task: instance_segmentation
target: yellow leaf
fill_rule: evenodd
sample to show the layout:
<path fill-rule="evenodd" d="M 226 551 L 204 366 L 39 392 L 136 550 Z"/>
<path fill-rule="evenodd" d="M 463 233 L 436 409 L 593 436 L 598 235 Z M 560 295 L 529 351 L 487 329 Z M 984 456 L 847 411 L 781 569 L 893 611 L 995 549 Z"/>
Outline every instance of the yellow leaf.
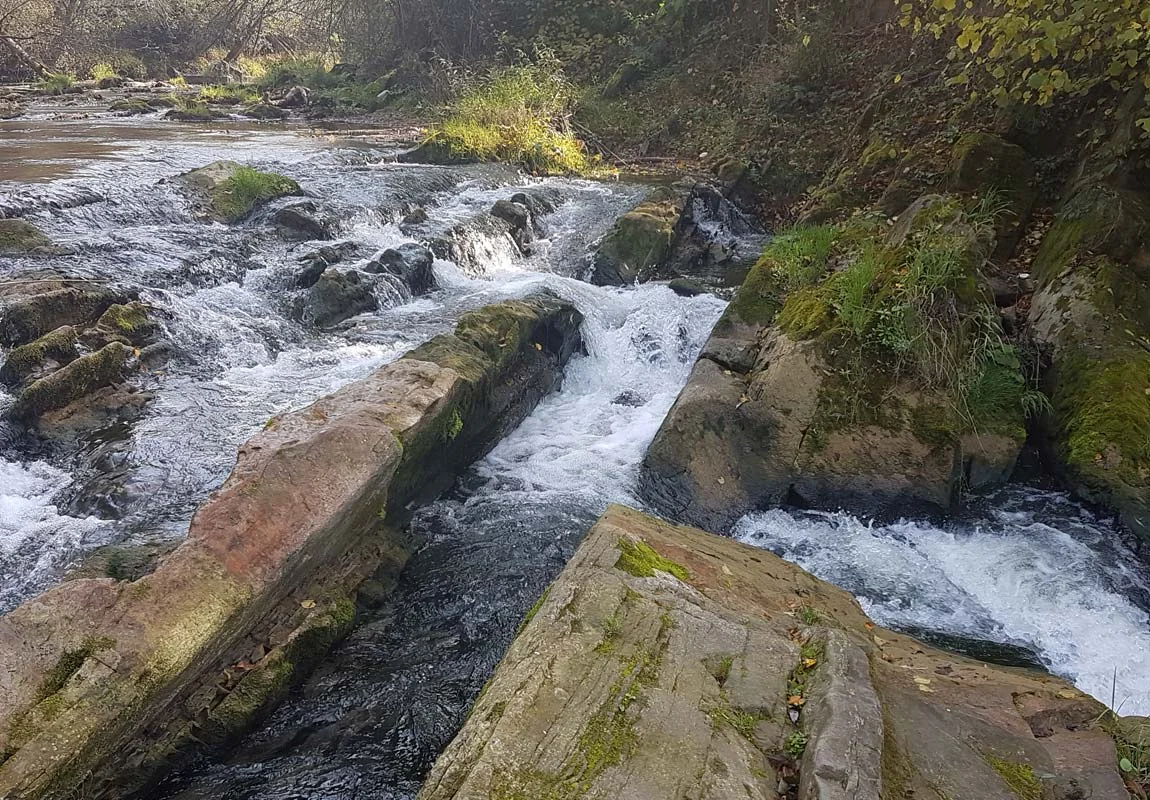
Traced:
<path fill-rule="evenodd" d="M 901 73 L 895 75 L 893 82 L 896 84 L 900 83 L 902 80 L 902 74 Z"/>
<path fill-rule="evenodd" d="M 804 669 L 811 669 L 818 665 L 818 660 L 813 658 L 803 659 L 802 665 Z"/>
<path fill-rule="evenodd" d="M 311 599 L 307 599 L 300 603 L 301 607 L 305 609 L 312 609 L 316 607 L 316 602 Z"/>

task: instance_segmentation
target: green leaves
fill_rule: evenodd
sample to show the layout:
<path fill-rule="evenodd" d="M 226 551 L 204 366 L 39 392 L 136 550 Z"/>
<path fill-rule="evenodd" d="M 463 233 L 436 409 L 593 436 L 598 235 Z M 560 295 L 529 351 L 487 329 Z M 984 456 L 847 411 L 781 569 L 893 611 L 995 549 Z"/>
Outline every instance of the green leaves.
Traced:
<path fill-rule="evenodd" d="M 1123 773 L 1131 773 L 1135 772 L 1135 768 L 1132 762 L 1127 758 L 1122 758 L 1119 762 L 1119 767 Z"/>

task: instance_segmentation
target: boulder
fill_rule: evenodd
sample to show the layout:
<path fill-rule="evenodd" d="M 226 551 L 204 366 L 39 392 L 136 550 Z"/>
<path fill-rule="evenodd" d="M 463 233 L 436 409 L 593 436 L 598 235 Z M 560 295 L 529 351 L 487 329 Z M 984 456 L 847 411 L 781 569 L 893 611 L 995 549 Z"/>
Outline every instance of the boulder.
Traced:
<path fill-rule="evenodd" d="M 294 315 L 297 319 L 322 327 L 329 327 L 359 314 L 378 310 L 379 303 L 373 290 L 373 283 L 356 270 L 341 271 L 334 268 L 328 268 L 319 277 L 303 297 L 296 302 L 293 308 Z"/>
<path fill-rule="evenodd" d="M 1150 353 L 1146 352 L 1150 336 L 1150 195 L 1103 184 L 1079 186 L 1058 213 L 1033 264 L 1039 286 L 1030 311 L 1030 327 L 1035 339 L 1047 348 L 1053 362 L 1044 379 L 1054 409 L 1045 432 L 1048 451 L 1071 487 L 1085 498 L 1115 510 L 1134 532 L 1150 542 Z"/>
<path fill-rule="evenodd" d="M 110 104 L 109 111 L 114 112 L 128 116 L 140 115 L 154 112 L 158 109 L 152 105 L 148 98 L 140 97 L 126 97 L 117 100 Z"/>
<path fill-rule="evenodd" d="M 289 112 L 282 108 L 265 102 L 258 102 L 245 106 L 242 110 L 243 115 L 254 119 L 263 120 L 281 120 L 285 119 L 289 116 Z"/>
<path fill-rule="evenodd" d="M 306 107 L 309 103 L 311 93 L 307 87 L 297 85 L 293 87 L 279 100 L 274 105 L 280 109 L 296 109 Z"/>
<path fill-rule="evenodd" d="M 63 326 L 30 343 L 13 348 L 7 355 L 0 370 L 0 382 L 10 388 L 18 386 L 32 378 L 40 377 L 74 360 L 79 354 L 76 347 L 77 333 L 72 326 Z"/>
<path fill-rule="evenodd" d="M 271 220 L 281 234 L 286 238 L 304 240 L 322 240 L 332 238 L 331 227 L 326 220 L 321 220 L 317 215 L 317 208 L 314 202 L 305 202 L 284 207 L 274 213 Z"/>
<path fill-rule="evenodd" d="M 137 301 L 125 304 L 113 304 L 98 319 L 95 326 L 84 333 L 84 339 L 90 346 L 99 347 L 111 341 L 116 341 L 136 347 L 142 347 L 152 342 L 160 330 L 159 326 L 150 316 L 148 306 L 143 303 Z"/>
<path fill-rule="evenodd" d="M 916 204 L 896 229 L 819 226 L 779 235 L 752 270 L 711 335 L 685 387 L 655 437 L 643 461 L 640 483 L 646 499 L 667 515 L 721 533 L 748 512 L 783 504 L 884 516 L 955 508 L 964 491 L 991 487 L 1008 479 L 1026 436 L 1023 396 L 1026 388 L 1016 353 L 1006 342 L 983 350 L 981 332 L 997 318 L 991 299 L 977 288 L 977 270 L 994 241 L 982 230 L 971 230 L 955 201 L 935 197 Z M 915 276 L 914 263 L 929 263 L 934 256 L 956 259 L 946 280 Z M 965 378 L 936 367 L 957 362 L 979 376 L 972 389 Z M 872 311 L 891 308 L 890 316 Z"/>
<path fill-rule="evenodd" d="M 1062 681 L 1040 672 L 1003 669 L 942 652 L 902 635 L 873 626 L 851 595 L 764 551 L 690 528 L 678 528 L 621 506 L 612 506 L 595 525 L 563 572 L 528 613 L 517 637 L 472 708 L 465 724 L 434 765 L 416 800 L 478 800 L 482 798 L 712 798 L 855 800 L 944 796 L 953 800 L 1092 797 L 1096 800 L 1127 800 L 1112 739 L 1093 723 L 1106 709 Z"/>
<path fill-rule="evenodd" d="M 628 285 L 655 277 L 670 253 L 676 227 L 683 204 L 671 189 L 661 189 L 651 193 L 646 199 L 619 219 L 600 243 L 591 268 L 590 281 L 596 285 Z"/>
<path fill-rule="evenodd" d="M 278 415 L 241 449 L 232 475 L 195 514 L 186 541 L 137 580 L 79 579 L 57 586 L 0 619 L 0 797 L 62 797 L 80 791 L 90 798 L 144 795 L 180 752 L 196 744 L 224 745 L 266 714 L 352 625 L 355 586 L 370 575 L 397 575 L 416 543 L 402 530 L 414 506 L 448 487 L 470 462 L 485 453 L 561 381 L 563 361 L 579 344 L 580 314 L 567 303 L 545 296 L 491 306 L 461 319 L 457 334 L 438 337 L 414 352 L 302 410 Z"/>
<path fill-rule="evenodd" d="M 716 286 L 733 287 L 740 285 L 763 249 L 768 237 L 759 224 L 739 209 L 716 188 L 699 184 L 692 189 L 675 224 L 673 241 L 661 270 L 668 276 L 683 276 Z"/>
<path fill-rule="evenodd" d="M 200 215 L 215 220 L 231 223 L 240 221 L 258 207 L 272 200 L 282 197 L 302 194 L 300 187 L 295 181 L 278 174 L 261 172 L 232 161 L 221 160 L 176 177 L 176 182 L 188 191 Z"/>
<path fill-rule="evenodd" d="M 132 354 L 131 349 L 118 342 L 113 342 L 96 352 L 77 358 L 58 370 L 34 382 L 18 394 L 14 403 L 7 413 L 11 419 L 27 422 L 33 422 L 46 412 L 64 407 L 104 387 L 121 380 L 123 372 Z"/>
<path fill-rule="evenodd" d="M 4 100 L 0 102 L 0 120 L 7 120 L 18 119 L 26 113 L 25 107 L 16 102 Z"/>
<path fill-rule="evenodd" d="M 531 250 L 531 245 L 536 237 L 536 228 L 533 217 L 528 205 L 505 199 L 496 201 L 490 212 L 494 217 L 508 224 L 510 235 L 522 253 L 529 254 Z"/>
<path fill-rule="evenodd" d="M 80 327 L 96 320 L 113 305 L 124 302 L 126 298 L 121 292 L 102 288 L 78 288 L 71 286 L 60 288 L 50 282 L 36 284 L 32 293 L 7 296 L 0 310 L 0 344 L 9 346 L 28 343 L 62 326 Z"/>
<path fill-rule="evenodd" d="M 51 240 L 32 224 L 22 219 L 0 219 L 0 255 L 51 255 L 57 251 Z"/>
<path fill-rule="evenodd" d="M 399 280 L 413 296 L 421 296 L 432 291 L 437 287 L 433 268 L 434 256 L 429 249 L 414 243 L 406 243 L 397 248 L 385 250 L 363 269 L 369 273 L 391 275 Z"/>
<path fill-rule="evenodd" d="M 302 267 L 293 277 L 291 283 L 294 288 L 310 288 L 316 283 L 329 266 L 334 265 L 355 254 L 358 250 L 358 246 L 352 242 L 342 242 L 337 244 L 324 246 L 303 256 L 299 260 Z"/>

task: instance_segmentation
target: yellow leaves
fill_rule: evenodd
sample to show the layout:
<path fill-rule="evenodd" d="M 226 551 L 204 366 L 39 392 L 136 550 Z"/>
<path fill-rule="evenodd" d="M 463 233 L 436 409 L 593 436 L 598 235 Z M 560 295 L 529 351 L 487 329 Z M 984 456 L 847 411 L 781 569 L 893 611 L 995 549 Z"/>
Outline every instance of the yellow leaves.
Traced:
<path fill-rule="evenodd" d="M 803 668 L 808 670 L 812 669 L 817 666 L 818 660 L 814 658 L 807 658 L 802 660 L 802 664 Z"/>
<path fill-rule="evenodd" d="M 311 599 L 307 599 L 300 602 L 301 608 L 310 610 L 316 608 L 316 601 Z"/>

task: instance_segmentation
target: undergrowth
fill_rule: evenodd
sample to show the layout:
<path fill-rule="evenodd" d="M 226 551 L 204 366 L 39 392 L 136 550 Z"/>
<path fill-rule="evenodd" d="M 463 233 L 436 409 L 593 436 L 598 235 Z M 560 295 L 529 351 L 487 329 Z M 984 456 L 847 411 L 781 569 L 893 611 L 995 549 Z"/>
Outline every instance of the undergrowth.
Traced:
<path fill-rule="evenodd" d="M 76 84 L 76 78 L 72 75 L 65 73 L 52 73 L 44 77 L 37 83 L 37 87 L 42 91 L 50 95 L 56 96 L 64 94 L 70 90 Z"/>
<path fill-rule="evenodd" d="M 571 130 L 570 117 L 574 100 L 574 90 L 557 65 L 545 60 L 541 63 L 496 69 L 466 87 L 449 107 L 444 118 L 429 131 L 426 145 L 451 160 L 500 161 L 518 164 L 537 174 L 586 174 L 595 164 Z"/>

